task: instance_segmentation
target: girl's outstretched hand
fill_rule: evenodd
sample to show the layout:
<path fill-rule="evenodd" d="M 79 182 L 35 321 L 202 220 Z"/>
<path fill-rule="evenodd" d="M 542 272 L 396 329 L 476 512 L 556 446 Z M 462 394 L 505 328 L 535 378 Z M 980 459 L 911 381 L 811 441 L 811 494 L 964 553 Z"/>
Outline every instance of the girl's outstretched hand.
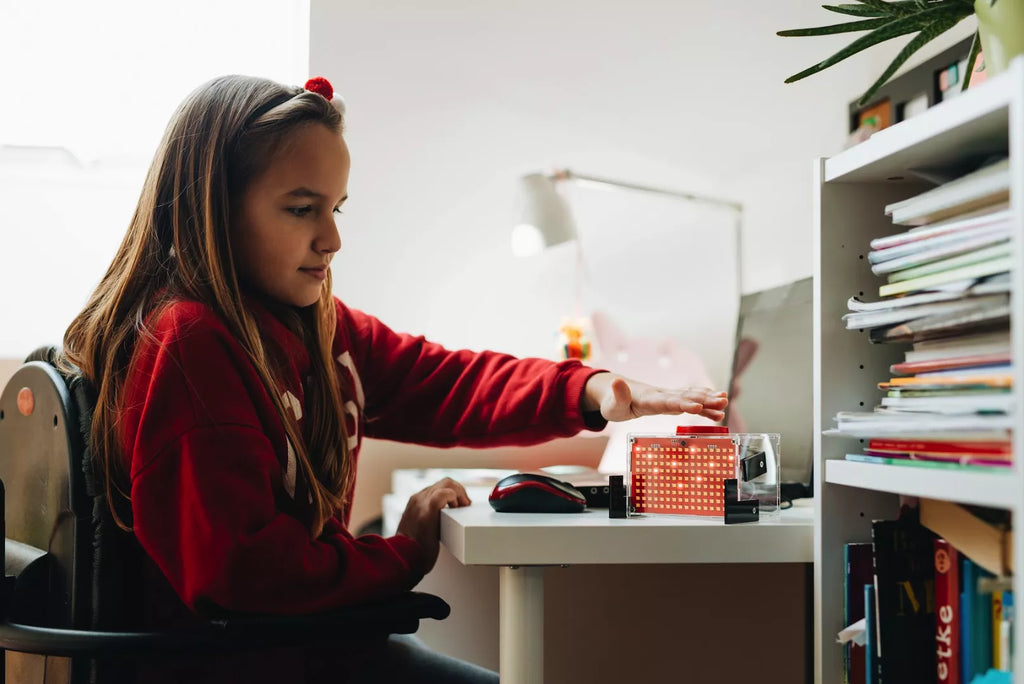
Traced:
<path fill-rule="evenodd" d="M 582 404 L 583 411 L 599 411 L 607 421 L 623 421 L 648 415 L 689 413 L 703 416 L 713 421 L 721 421 L 724 417 L 724 410 L 728 403 L 727 392 L 702 388 L 665 389 L 606 372 L 592 375 L 585 385 Z"/>
<path fill-rule="evenodd" d="M 471 502 L 463 485 L 449 477 L 444 479 L 424 489 L 410 497 L 397 529 L 397 534 L 406 536 L 417 542 L 423 552 L 426 563 L 424 572 L 428 573 L 434 566 L 439 552 L 440 512 L 442 508 L 468 506 Z"/>

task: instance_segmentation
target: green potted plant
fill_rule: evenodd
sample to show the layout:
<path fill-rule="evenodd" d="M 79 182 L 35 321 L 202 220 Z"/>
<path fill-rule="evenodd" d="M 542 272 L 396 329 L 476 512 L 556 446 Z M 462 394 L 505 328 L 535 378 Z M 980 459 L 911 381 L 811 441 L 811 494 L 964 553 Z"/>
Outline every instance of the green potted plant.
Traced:
<path fill-rule="evenodd" d="M 969 56 L 963 88 L 967 89 L 979 50 L 983 53 L 986 70 L 992 75 L 1003 71 L 1014 56 L 1024 53 L 1024 0 L 859 0 L 855 4 L 823 5 L 824 9 L 840 14 L 857 17 L 857 20 L 827 26 L 779 31 L 778 36 L 816 36 L 863 31 L 869 32 L 830 57 L 786 79 L 786 83 L 797 81 L 827 68 L 873 45 L 901 36 L 913 33 L 918 33 L 899 53 L 888 67 L 863 95 L 858 104 L 865 105 L 877 90 L 921 47 L 973 14 L 978 17 L 978 26 Z"/>

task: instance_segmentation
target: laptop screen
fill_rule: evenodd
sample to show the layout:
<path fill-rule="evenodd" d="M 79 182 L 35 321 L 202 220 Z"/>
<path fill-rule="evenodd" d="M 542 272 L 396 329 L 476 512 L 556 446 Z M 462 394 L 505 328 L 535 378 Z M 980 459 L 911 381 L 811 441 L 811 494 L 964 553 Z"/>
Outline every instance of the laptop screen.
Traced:
<path fill-rule="evenodd" d="M 730 400 L 726 422 L 732 432 L 776 432 L 781 434 L 781 483 L 811 484 L 813 418 L 812 337 L 812 278 L 806 278 L 786 285 L 741 296 L 741 301 L 730 387 Z"/>

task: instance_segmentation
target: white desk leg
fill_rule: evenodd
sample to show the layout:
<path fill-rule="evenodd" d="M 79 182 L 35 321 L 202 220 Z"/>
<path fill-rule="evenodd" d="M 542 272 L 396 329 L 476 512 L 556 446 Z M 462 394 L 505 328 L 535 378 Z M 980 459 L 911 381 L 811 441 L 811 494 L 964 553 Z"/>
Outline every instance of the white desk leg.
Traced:
<path fill-rule="evenodd" d="M 500 684 L 542 684 L 544 669 L 543 653 L 544 603 L 544 567 L 530 566 L 500 567 Z"/>

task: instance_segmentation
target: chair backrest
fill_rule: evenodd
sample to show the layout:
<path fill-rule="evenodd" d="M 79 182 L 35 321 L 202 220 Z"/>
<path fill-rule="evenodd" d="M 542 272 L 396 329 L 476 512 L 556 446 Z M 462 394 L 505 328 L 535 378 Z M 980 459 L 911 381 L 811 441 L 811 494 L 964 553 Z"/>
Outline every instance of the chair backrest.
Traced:
<path fill-rule="evenodd" d="M 86 494 L 81 468 L 82 443 L 78 415 L 66 383 L 54 367 L 42 361 L 31 361 L 22 366 L 9 381 L 0 397 L 0 477 L 6 489 L 5 513 L 7 538 L 47 552 L 49 569 L 47 603 L 38 616 L 53 626 L 86 628 L 90 623 L 90 583 L 87 569 L 91 553 L 91 528 L 92 506 Z"/>
<path fill-rule="evenodd" d="M 142 553 L 133 535 L 117 526 L 110 512 L 103 479 L 94 464 L 88 441 L 96 402 L 95 388 L 80 374 L 62 375 L 55 366 L 58 351 L 50 346 L 36 350 L 10 380 L 0 400 L 4 413 L 13 415 L 14 420 L 0 424 L 0 480 L 18 491 L 7 494 L 7 509 L 22 519 L 14 526 L 9 512 L 6 537 L 47 551 L 68 571 L 61 576 L 72 580 L 62 588 L 67 598 L 60 603 L 69 609 L 63 623 L 76 628 L 115 629 L 135 626 L 138 618 L 134 610 L 134 601 L 124 599 L 126 592 L 138 578 Z M 27 416 L 17 409 L 18 398 L 26 389 L 37 407 Z M 25 471 L 45 471 L 48 477 L 32 480 L 26 489 Z M 30 504 L 47 496 L 54 503 L 34 510 Z M 130 519 L 130 510 L 119 507 L 123 519 Z"/>
<path fill-rule="evenodd" d="M 24 600 L 16 589 L 11 618 L 18 622 L 79 629 L 129 629 L 138 626 L 142 552 L 132 534 L 118 528 L 110 513 L 101 477 L 96 477 L 88 442 L 96 396 L 91 384 L 79 374 L 63 376 L 55 366 L 57 350 L 43 347 L 15 372 L 0 395 L 0 478 L 6 490 L 4 513 L 6 517 L 5 572 L 22 572 L 17 584 L 31 600 Z M 113 672 L 111 664 L 77 663 L 67 659 L 7 653 L 8 671 L 14 665 L 19 681 L 45 681 L 38 676 L 44 671 L 47 684 L 58 681 L 95 680 L 100 665 L 108 673 Z"/>
<path fill-rule="evenodd" d="M 25 623 L 64 627 L 85 627 L 90 623 L 91 583 L 87 569 L 90 565 L 92 512 L 79 467 L 82 449 L 79 416 L 66 384 L 55 368 L 45 361 L 30 361 L 17 370 L 0 395 L 0 477 L 5 489 L 5 572 L 19 572 L 19 579 L 11 606 L 11 619 Z M 73 681 L 72 670 L 78 670 L 69 659 L 8 652 L 4 662 L 8 679 L 29 684 Z M 46 553 L 37 558 L 35 549 Z"/>

